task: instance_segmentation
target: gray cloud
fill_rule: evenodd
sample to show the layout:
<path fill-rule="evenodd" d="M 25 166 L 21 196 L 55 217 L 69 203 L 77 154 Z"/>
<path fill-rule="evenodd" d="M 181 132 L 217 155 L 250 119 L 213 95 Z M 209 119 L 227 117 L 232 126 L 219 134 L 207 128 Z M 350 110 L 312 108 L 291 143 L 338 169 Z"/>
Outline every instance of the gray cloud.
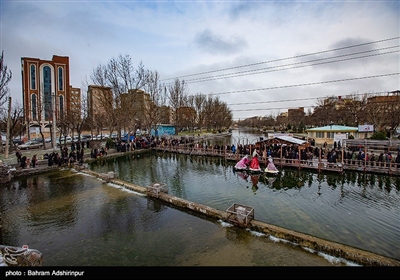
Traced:
<path fill-rule="evenodd" d="M 196 35 L 195 40 L 195 44 L 201 49 L 212 54 L 230 54 L 238 52 L 246 48 L 247 46 L 247 42 L 241 38 L 235 37 L 226 38 L 221 35 L 216 34 L 209 29 L 207 29 L 202 32 Z"/>
<path fill-rule="evenodd" d="M 256 111 L 245 105 L 233 112 L 235 119 L 267 114 L 299 106 L 306 108 L 314 103 L 310 98 L 353 93 L 391 91 L 399 88 L 399 75 L 393 76 L 317 84 L 325 81 L 377 75 L 398 72 L 399 66 L 399 53 L 383 54 L 398 49 L 378 50 L 382 48 L 399 45 L 399 39 L 349 48 L 345 47 L 399 36 L 400 32 L 398 21 L 399 1 L 368 1 L 360 2 L 344 1 L 187 1 L 179 2 L 163 1 L 159 2 L 83 1 L 60 1 L 3 1 L 0 17 L 3 32 L 0 41 L 5 57 L 5 63 L 14 74 L 9 86 L 13 100 L 22 100 L 21 57 L 33 57 L 43 59 L 51 59 L 53 55 L 70 56 L 70 84 L 78 88 L 98 64 L 107 62 L 110 58 L 119 54 L 129 54 L 135 62 L 143 61 L 147 69 L 158 71 L 163 79 L 181 77 L 186 80 L 209 76 L 216 79 L 190 83 L 190 93 L 224 93 L 218 95 L 225 103 L 236 103 L 243 98 L 260 102 L 282 99 L 282 103 L 260 103 L 258 107 L 266 110 Z M 319 64 L 317 60 L 329 62 L 333 57 L 367 50 L 374 50 L 383 55 Z M 216 78 L 219 74 L 244 72 L 230 78 Z M 297 85 L 313 83 L 309 86 L 284 87 L 290 85 Z M 247 70 L 266 69 L 256 74 Z M 279 71 L 267 71 L 277 69 L 278 65 L 284 67 Z M 270 90 L 257 90 L 264 88 L 275 88 Z M 338 48 L 346 49 L 324 52 Z M 313 55 L 298 57 L 307 54 Z"/>

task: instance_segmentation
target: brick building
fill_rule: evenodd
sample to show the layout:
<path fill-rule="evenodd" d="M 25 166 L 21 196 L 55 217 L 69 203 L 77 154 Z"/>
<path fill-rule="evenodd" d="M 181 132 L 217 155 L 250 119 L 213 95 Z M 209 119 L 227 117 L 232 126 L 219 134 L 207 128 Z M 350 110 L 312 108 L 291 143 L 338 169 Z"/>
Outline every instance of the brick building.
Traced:
<path fill-rule="evenodd" d="M 70 91 L 72 87 L 70 86 L 69 63 L 69 57 L 54 55 L 51 60 L 45 60 L 37 58 L 25 57 L 21 57 L 22 92 L 23 98 L 24 122 L 27 128 L 27 135 L 31 134 L 32 130 L 41 127 L 44 132 L 48 131 L 54 115 L 58 119 L 69 114 L 71 110 L 71 95 Z"/>

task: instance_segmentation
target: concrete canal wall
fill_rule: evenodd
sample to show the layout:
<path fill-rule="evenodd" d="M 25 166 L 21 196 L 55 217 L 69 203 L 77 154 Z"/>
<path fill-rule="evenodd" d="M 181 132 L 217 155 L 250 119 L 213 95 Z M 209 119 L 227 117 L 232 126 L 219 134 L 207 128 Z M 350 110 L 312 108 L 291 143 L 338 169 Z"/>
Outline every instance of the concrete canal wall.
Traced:
<path fill-rule="evenodd" d="M 301 233 L 253 219 L 251 219 L 246 223 L 240 222 L 240 219 L 235 220 L 231 218 L 227 210 L 222 211 L 208 206 L 189 201 L 170 195 L 162 190 L 159 191 L 152 186 L 140 186 L 115 178 L 113 172 L 105 174 L 99 173 L 83 168 L 78 171 L 103 179 L 106 182 L 121 186 L 125 188 L 148 196 L 154 199 L 159 199 L 175 206 L 202 214 L 218 220 L 220 219 L 233 224 L 263 233 L 268 237 L 270 236 L 287 241 L 296 246 L 300 246 L 307 249 L 311 252 L 321 252 L 331 256 L 335 257 L 363 266 L 400 266 L 400 261 L 338 243 L 333 242 L 309 235 Z"/>

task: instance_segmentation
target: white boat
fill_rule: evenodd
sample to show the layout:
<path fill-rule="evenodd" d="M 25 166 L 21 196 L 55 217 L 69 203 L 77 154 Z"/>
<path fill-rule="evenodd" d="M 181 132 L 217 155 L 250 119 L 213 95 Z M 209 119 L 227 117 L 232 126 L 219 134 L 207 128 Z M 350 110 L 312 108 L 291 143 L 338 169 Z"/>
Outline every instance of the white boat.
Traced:
<path fill-rule="evenodd" d="M 268 160 L 269 162 L 267 166 L 264 171 L 265 173 L 272 174 L 278 174 L 279 172 L 279 171 L 274 164 L 273 161 L 272 157 L 269 157 Z"/>

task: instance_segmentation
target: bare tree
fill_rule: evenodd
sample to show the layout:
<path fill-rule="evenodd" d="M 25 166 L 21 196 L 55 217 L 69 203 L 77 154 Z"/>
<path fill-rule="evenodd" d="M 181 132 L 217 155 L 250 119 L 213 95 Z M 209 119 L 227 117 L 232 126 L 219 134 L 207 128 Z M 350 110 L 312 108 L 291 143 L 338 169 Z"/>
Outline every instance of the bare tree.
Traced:
<path fill-rule="evenodd" d="M 81 95 L 81 103 L 80 110 L 71 110 L 69 116 L 68 114 L 68 119 L 69 127 L 71 128 L 72 132 L 72 133 L 76 131 L 78 137 L 78 141 L 82 140 L 81 139 L 81 135 L 85 126 L 86 122 L 88 118 L 87 113 L 88 112 L 87 107 L 87 100 L 86 95 Z"/>
<path fill-rule="evenodd" d="M 115 106 L 114 102 L 116 98 L 113 96 L 119 97 L 119 91 L 120 87 L 118 83 L 117 65 L 114 58 L 106 66 L 102 65 L 98 65 L 93 71 L 91 77 L 92 83 L 103 88 L 102 90 L 98 89 L 102 92 L 95 101 L 93 99 L 93 102 L 97 103 L 98 107 L 103 109 L 101 111 L 93 112 L 92 118 L 92 123 L 97 134 L 102 134 L 103 126 L 108 126 L 109 130 L 113 128 L 116 122 L 116 113 Z M 107 87 L 110 87 L 115 90 L 110 94 L 109 93 Z"/>
<path fill-rule="evenodd" d="M 7 98 L 9 91 L 8 84 L 11 80 L 12 78 L 12 74 L 11 70 L 8 70 L 7 65 L 4 64 L 4 52 L 3 50 L 0 59 L 0 110 L 6 104 L 8 100 Z"/>
<path fill-rule="evenodd" d="M 360 96 L 356 94 L 352 94 L 338 100 L 337 110 L 340 117 L 340 122 L 344 125 L 353 126 L 357 126 L 359 122 L 364 122 L 365 118 L 361 115 L 364 109 L 367 101 L 366 95 Z"/>
<path fill-rule="evenodd" d="M 123 56 L 121 55 L 117 58 L 113 58 L 105 65 L 100 65 L 95 68 L 92 73 L 91 78 L 92 83 L 99 86 L 110 87 L 112 90 L 112 96 L 105 95 L 104 98 L 100 99 L 101 105 L 105 109 L 103 122 L 110 130 L 110 135 L 114 128 L 118 128 L 118 134 L 123 126 L 124 127 L 132 125 L 130 121 L 134 118 L 135 112 L 131 112 L 132 106 L 133 98 L 122 98 L 121 94 L 126 94 L 131 90 L 141 89 L 146 85 L 148 72 L 141 62 L 135 70 L 132 60 L 128 55 Z M 130 115 L 126 113 L 130 111 Z"/>
<path fill-rule="evenodd" d="M 217 117 L 218 115 L 217 123 L 217 127 L 215 127 L 219 130 L 224 130 L 230 127 L 232 123 L 232 119 L 233 117 L 231 111 L 230 111 L 228 106 L 226 103 L 219 101 L 217 104 Z"/>
<path fill-rule="evenodd" d="M 23 123 L 23 106 L 17 101 L 13 103 L 11 114 L 10 133 L 10 138 L 12 139 L 18 136 L 21 138 L 23 134 L 25 131 L 25 127 Z"/>
<path fill-rule="evenodd" d="M 368 102 L 366 106 L 365 112 L 370 123 L 375 125 L 379 131 L 380 130 L 385 131 L 391 134 L 396 130 L 400 123 L 400 91 L 392 91 L 394 92 L 389 92 L 384 96 L 376 96 L 368 98 Z"/>
<path fill-rule="evenodd" d="M 388 104 L 385 116 L 384 118 L 387 129 L 389 132 L 391 137 L 396 130 L 400 125 L 400 90 L 399 90 L 388 93 Z"/>
<path fill-rule="evenodd" d="M 10 148 L 12 144 L 13 144 L 11 139 L 13 139 L 17 136 L 21 136 L 19 137 L 22 138 L 22 136 L 25 131 L 25 127 L 23 123 L 23 108 L 20 103 L 16 100 L 11 107 L 10 117 L 9 128 L 9 142 Z M 7 129 L 8 111 L 4 110 L 2 110 L 0 114 L 0 125 L 1 129 L 6 131 Z M 3 152 L 3 149 L 2 151 L 3 146 L 1 144 L 0 151 Z"/>
<path fill-rule="evenodd" d="M 317 105 L 314 109 L 314 112 L 312 117 L 312 121 L 315 125 L 320 126 L 329 125 L 335 123 L 337 120 L 337 116 L 335 106 L 337 99 L 337 97 L 333 96 L 317 100 Z"/>
<path fill-rule="evenodd" d="M 196 114 L 196 116 L 195 114 L 196 119 L 191 121 L 194 123 L 195 123 L 200 130 L 201 131 L 204 125 L 206 117 L 205 110 L 205 106 L 207 98 L 204 94 L 199 93 L 193 96 L 193 100 L 194 101 L 190 102 L 195 110 Z"/>
<path fill-rule="evenodd" d="M 172 109 L 174 113 L 174 124 L 176 127 L 178 132 L 181 125 L 181 121 L 179 118 L 178 109 L 187 105 L 188 88 L 186 82 L 183 80 L 175 79 L 173 84 L 168 86 L 168 98 L 169 104 Z"/>
<path fill-rule="evenodd" d="M 69 132 L 69 121 L 67 117 L 65 116 L 61 116 L 58 118 L 57 127 L 59 133 L 59 137 L 60 149 L 62 145 L 62 144 L 66 144 L 66 137 L 68 136 Z"/>
<path fill-rule="evenodd" d="M 164 85 L 160 83 L 159 75 L 157 71 L 149 72 L 147 78 L 147 82 L 144 88 L 145 92 L 149 94 L 149 98 L 148 102 L 144 106 L 144 126 L 149 132 L 152 129 L 156 130 L 162 119 L 162 112 L 161 110 L 162 106 L 166 104 L 166 95 L 164 89 Z"/>
<path fill-rule="evenodd" d="M 276 122 L 275 118 L 271 112 L 269 115 L 265 115 L 265 116 L 261 118 L 260 123 L 260 128 L 261 126 L 263 130 L 269 130 L 273 128 L 276 124 Z"/>
<path fill-rule="evenodd" d="M 9 110 L 3 107 L 5 104 L 9 104 L 8 101 L 9 100 L 8 95 L 9 91 L 8 84 L 11 80 L 12 78 L 12 74 L 11 70 L 8 71 L 7 67 L 4 63 L 4 52 L 3 50 L 0 59 L 0 114 L 4 114 L 4 113 Z M 3 152 L 3 148 L 2 141 L 3 143 L 3 139 L 1 136 L 0 141 L 0 152 Z M 8 115 L 7 113 L 7 117 L 8 119 Z"/>
<path fill-rule="evenodd" d="M 194 131 L 195 127 L 196 127 L 198 115 L 196 106 L 195 102 L 196 100 L 195 96 L 191 95 L 189 96 L 188 97 L 188 106 L 192 109 L 190 114 L 188 114 L 187 118 L 187 126 L 188 126 L 190 131 Z"/>
<path fill-rule="evenodd" d="M 23 108 L 21 104 L 17 101 L 13 103 L 12 108 L 10 114 L 10 123 L 9 130 L 10 144 L 11 146 L 13 144 L 11 139 L 15 139 L 18 135 L 21 140 L 26 128 L 25 127 L 23 120 Z M 1 119 L 2 128 L 4 123 L 5 126 L 7 122 L 7 115 L 9 114 L 2 114 Z"/>
<path fill-rule="evenodd" d="M 204 113 L 206 117 L 205 122 L 205 124 L 207 131 L 211 131 L 217 128 L 217 107 L 218 99 L 216 102 L 211 95 L 209 95 L 205 103 L 205 108 Z"/>

